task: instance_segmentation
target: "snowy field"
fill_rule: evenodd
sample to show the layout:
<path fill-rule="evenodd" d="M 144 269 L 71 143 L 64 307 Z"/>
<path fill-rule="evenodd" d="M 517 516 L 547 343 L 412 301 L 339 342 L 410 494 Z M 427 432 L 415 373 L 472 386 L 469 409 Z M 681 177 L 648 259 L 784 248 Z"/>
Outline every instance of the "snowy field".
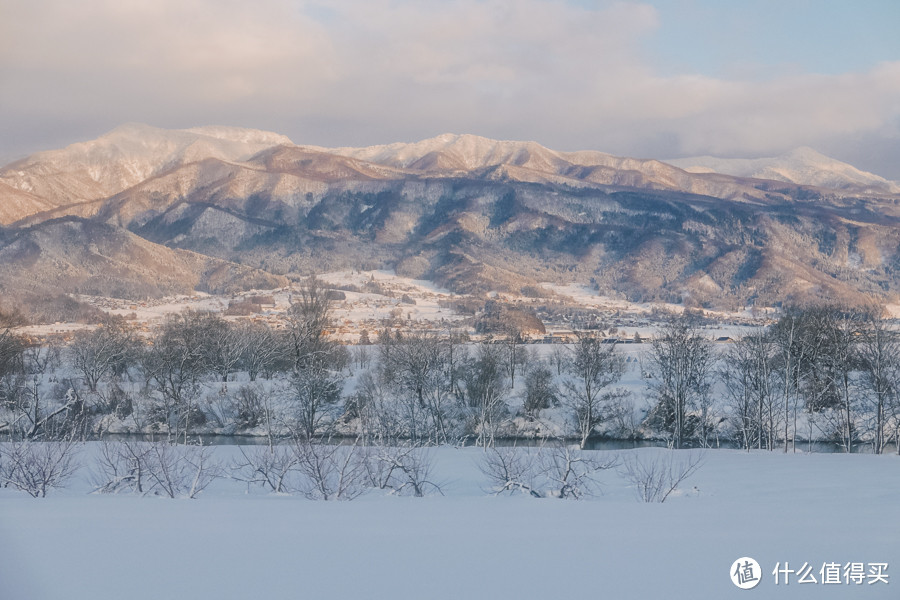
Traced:
<path fill-rule="evenodd" d="M 443 328 L 467 318 L 445 306 L 452 300 L 473 299 L 468 294 L 456 294 L 428 280 L 418 280 L 400 276 L 391 270 L 345 270 L 316 275 L 320 281 L 344 292 L 345 299 L 334 301 L 331 307 L 331 319 L 336 327 L 353 329 L 352 335 L 345 331 L 337 336 L 342 340 L 356 342 L 360 328 L 371 330 L 382 326 L 382 320 L 392 319 L 396 326 Z M 167 317 L 185 310 L 206 311 L 222 314 L 232 302 L 251 296 L 271 297 L 274 303 L 265 305 L 262 315 L 277 320 L 281 319 L 291 303 L 296 288 L 250 290 L 242 294 L 212 295 L 203 292 L 139 301 L 81 295 L 76 298 L 110 314 L 132 319 L 135 324 L 158 325 Z M 645 337 L 655 335 L 660 317 L 654 313 L 679 314 L 685 309 L 681 304 L 653 303 L 636 303 L 597 294 L 596 290 L 584 285 L 542 283 L 541 287 L 555 295 L 552 300 L 570 308 L 593 309 L 613 325 L 625 327 L 619 331 L 620 338 L 630 337 L 636 332 Z M 710 335 L 735 337 L 745 334 L 756 325 L 775 316 L 774 309 L 759 309 L 755 312 L 748 308 L 734 312 L 708 310 L 704 311 L 709 318 L 728 323 L 736 321 L 750 325 L 722 325 L 709 331 Z M 40 336 L 66 334 L 93 327 L 82 323 L 55 323 L 22 327 L 17 330 L 24 335 Z M 510 293 L 492 292 L 488 296 L 524 306 L 534 304 L 537 300 Z M 889 305 L 886 310 L 894 316 L 900 315 L 900 305 Z M 547 323 L 549 329 L 561 329 L 552 323 Z M 641 320 L 641 325 L 621 324 Z M 570 330 L 571 324 L 561 325 L 562 330 Z M 349 291 L 354 287 L 362 291 Z"/>
<path fill-rule="evenodd" d="M 900 458 L 893 456 L 707 451 L 701 468 L 663 504 L 640 503 L 627 479 L 615 469 L 601 472 L 601 493 L 581 501 L 489 494 L 487 480 L 477 467 L 484 451 L 444 447 L 433 450 L 434 480 L 441 482 L 443 493 L 416 499 L 371 492 L 350 502 L 311 501 L 299 496 L 268 494 L 235 481 L 218 480 L 195 500 L 91 493 L 89 470 L 83 469 L 67 487 L 39 500 L 9 489 L 0 489 L 0 598 L 7 600 L 206 598 L 211 599 L 332 598 L 447 599 L 514 598 L 833 598 L 900 599 L 900 520 L 896 509 L 900 491 Z M 801 584 L 793 574 L 790 585 L 775 584 L 772 569 L 787 562 L 794 571 L 807 562 L 818 582 L 823 563 L 887 563 L 888 583 Z M 743 555 L 755 558 L 763 568 L 762 582 L 752 591 L 737 589 L 728 575 L 732 562 Z M 619 453 L 648 459 L 666 450 L 643 449 Z M 217 458 L 228 462 L 238 450 L 233 447 L 216 447 Z M 98 446 L 89 443 L 81 458 L 88 459 Z"/>

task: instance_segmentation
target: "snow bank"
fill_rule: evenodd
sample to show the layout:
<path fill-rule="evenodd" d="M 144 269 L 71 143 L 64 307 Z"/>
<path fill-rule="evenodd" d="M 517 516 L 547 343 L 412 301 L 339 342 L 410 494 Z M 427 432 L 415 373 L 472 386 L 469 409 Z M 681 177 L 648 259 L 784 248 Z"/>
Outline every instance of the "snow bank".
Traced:
<path fill-rule="evenodd" d="M 434 468 L 445 495 L 419 499 L 370 494 L 352 502 L 322 502 L 246 491 L 238 482 L 221 481 L 196 500 L 170 500 L 152 497 L 91 495 L 86 472 L 69 488 L 40 501 L 6 489 L 0 490 L 0 597 L 12 600 L 146 598 L 389 598 L 393 599 L 590 597 L 607 598 L 732 598 L 896 598 L 896 583 L 870 585 L 775 584 L 771 572 L 777 561 L 797 567 L 808 561 L 817 576 L 822 562 L 888 562 L 890 577 L 900 565 L 900 526 L 894 512 L 900 486 L 897 456 L 788 454 L 718 450 L 707 452 L 702 469 L 666 504 L 637 503 L 627 481 L 614 471 L 603 472 L 603 495 L 581 502 L 485 494 L 486 482 L 478 469 L 479 449 L 437 448 Z M 737 589 L 728 578 L 731 562 L 744 555 L 757 559 L 766 573 L 753 593 Z M 220 446 L 217 451 L 223 460 L 237 449 Z M 632 451 L 646 457 L 663 450 L 645 449 Z"/>

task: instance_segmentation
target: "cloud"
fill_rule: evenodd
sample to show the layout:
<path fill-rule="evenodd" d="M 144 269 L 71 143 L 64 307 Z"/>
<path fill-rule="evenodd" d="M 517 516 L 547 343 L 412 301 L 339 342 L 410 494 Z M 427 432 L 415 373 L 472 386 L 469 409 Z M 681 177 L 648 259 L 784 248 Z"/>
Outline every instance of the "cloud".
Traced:
<path fill-rule="evenodd" d="M 303 144 L 363 144 L 416 139 L 447 131 L 538 141 L 564 149 L 589 148 L 648 156 L 701 153 L 758 154 L 778 152 L 800 145 L 827 145 L 842 137 L 867 135 L 884 130 L 900 117 L 900 62 L 886 62 L 866 72 L 827 76 L 798 74 L 742 81 L 655 72 L 646 47 L 661 25 L 653 7 L 632 2 L 568 2 L 561 0 L 340 0 L 332 2 L 205 0 L 141 0 L 123 3 L 112 0 L 4 0 L 4 18 L 0 23 L 0 107 L 13 143 L 28 144 L 30 132 L 46 131 L 50 122 L 67 131 L 90 127 L 107 129 L 127 120 L 172 127 L 219 123 L 275 129 Z"/>
<path fill-rule="evenodd" d="M 740 82 L 708 81 L 703 84 L 670 80 L 662 84 L 671 98 L 689 102 L 682 106 L 681 114 L 671 114 L 666 125 L 678 134 L 684 153 L 702 151 L 721 154 L 746 153 L 764 153 L 805 144 L 820 144 L 831 138 L 862 132 L 874 132 L 884 128 L 900 114 L 900 62 L 882 64 L 865 73 L 826 76 L 818 75 L 789 76 L 762 82 Z"/>
<path fill-rule="evenodd" d="M 319 85 L 327 76 L 327 61 L 322 60 L 330 39 L 315 22 L 290 9 L 288 3 L 270 3 L 266 10 L 257 10 L 254 4 L 229 0 L 212 2 L 204 0 L 132 2 L 89 0 L 77 3 L 53 0 L 18 5 L 12 19 L 5 19 L 1 33 L 7 41 L 2 58 L 2 70 L 26 90 L 48 92 L 50 106 L 74 103 L 83 110 L 106 110 L 110 103 L 104 100 L 108 94 L 135 102 L 137 109 L 156 104 L 196 110 L 199 104 L 209 102 L 233 104 L 270 90 L 284 94 L 279 76 L 300 66 L 309 82 Z M 4 99 L 29 104 L 28 96 Z"/>

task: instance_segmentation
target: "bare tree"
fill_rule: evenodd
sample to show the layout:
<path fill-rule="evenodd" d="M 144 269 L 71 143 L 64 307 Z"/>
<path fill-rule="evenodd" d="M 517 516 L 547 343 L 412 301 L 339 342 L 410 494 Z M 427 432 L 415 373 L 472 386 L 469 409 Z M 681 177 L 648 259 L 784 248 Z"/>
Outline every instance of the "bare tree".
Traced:
<path fill-rule="evenodd" d="M 561 344 L 554 344 L 551 354 L 551 358 L 550 359 L 551 363 L 555 369 L 557 376 L 562 376 L 568 362 L 569 355 L 565 346 Z"/>
<path fill-rule="evenodd" d="M 309 499 L 328 500 L 352 500 L 365 492 L 366 471 L 359 447 L 355 444 L 347 445 L 312 443 L 306 440 L 295 440 L 293 449 L 297 459 L 297 468 L 304 478 L 301 488 L 302 493 Z"/>
<path fill-rule="evenodd" d="M 782 397 L 782 408 L 783 443 L 784 453 L 788 452 L 790 439 L 789 431 L 792 410 L 796 413 L 799 402 L 804 365 L 811 362 L 808 354 L 812 346 L 804 340 L 805 318 L 802 311 L 789 306 L 777 323 L 770 328 L 770 333 L 777 346 L 777 358 L 776 365 Z"/>
<path fill-rule="evenodd" d="M 520 328 L 513 323 L 508 323 L 505 328 L 505 334 L 503 340 L 502 339 L 505 352 L 504 360 L 506 372 L 510 379 L 510 388 L 515 389 L 515 379 L 517 371 L 523 362 L 525 337 Z"/>
<path fill-rule="evenodd" d="M 311 278 L 291 298 L 292 303 L 287 313 L 289 346 L 294 370 L 299 372 L 312 364 L 322 365 L 333 350 L 334 344 L 327 337 L 327 330 L 330 325 L 330 316 L 331 304 L 327 291 L 315 278 Z"/>
<path fill-rule="evenodd" d="M 406 446 L 380 446 L 368 448 L 364 455 L 367 479 L 370 486 L 378 489 L 389 490 L 393 493 L 401 495 L 407 494 L 417 497 L 423 497 L 430 491 L 442 493 L 440 484 L 433 481 L 431 477 L 433 462 L 429 450 L 420 446 L 408 445 Z"/>
<path fill-rule="evenodd" d="M 204 416 L 195 405 L 200 396 L 200 385 L 202 377 L 210 371 L 207 348 L 207 324 L 213 322 L 208 313 L 185 311 L 168 318 L 153 340 L 152 344 L 144 355 L 142 364 L 146 378 L 160 395 L 165 411 L 164 420 L 171 437 L 176 438 L 182 434 L 186 443 L 191 426 L 202 423 Z"/>
<path fill-rule="evenodd" d="M 346 351 L 328 338 L 327 332 L 330 322 L 330 301 L 327 292 L 315 278 L 310 278 L 293 299 L 288 315 L 288 338 L 292 365 L 290 394 L 292 398 L 296 433 L 306 440 L 312 439 L 333 414 L 333 410 L 340 398 L 342 389 L 341 380 L 335 370 L 339 357 L 346 361 Z"/>
<path fill-rule="evenodd" d="M 680 453 L 674 450 L 667 450 L 664 454 L 656 453 L 644 456 L 638 453 L 631 453 L 623 458 L 623 467 L 621 474 L 635 486 L 636 495 L 641 501 L 663 503 L 682 483 L 702 466 L 703 456 L 701 452 Z"/>
<path fill-rule="evenodd" d="M 62 344 L 60 340 L 55 338 L 49 338 L 41 344 L 27 345 L 22 354 L 22 361 L 24 372 L 33 375 L 44 375 L 52 372 L 60 368 L 62 361 Z"/>
<path fill-rule="evenodd" d="M 143 494 L 151 489 L 151 485 L 148 481 L 149 473 L 152 467 L 153 451 L 150 444 L 135 442 L 101 442 L 92 479 L 96 492 L 105 493 L 116 493 L 123 492 Z"/>
<path fill-rule="evenodd" d="M 537 451 L 532 449 L 521 449 L 514 447 L 491 447 L 485 451 L 478 465 L 481 472 L 489 481 L 491 486 L 490 491 L 495 494 L 500 494 L 506 492 L 520 492 L 536 498 L 543 497 L 536 481 L 537 477 L 536 473 Z"/>
<path fill-rule="evenodd" d="M 116 321 L 111 321 L 91 331 L 83 331 L 77 333 L 71 345 L 71 349 L 73 366 L 82 374 L 85 384 L 91 392 L 96 392 L 99 381 L 105 376 L 123 372 L 129 363 L 136 357 L 138 342 L 133 332 Z"/>
<path fill-rule="evenodd" d="M 70 439 L 51 442 L 37 442 L 25 440 L 0 444 L 0 485 L 20 490 L 34 497 L 45 497 L 50 489 L 63 487 L 71 477 L 80 467 L 77 457 L 79 446 Z"/>
<path fill-rule="evenodd" d="M 0 308 L 0 378 L 19 371 L 23 370 L 22 354 L 27 346 L 24 339 L 15 333 L 14 329 L 26 323 L 25 317 L 16 311 L 5 311 Z"/>
<path fill-rule="evenodd" d="M 315 444 L 296 438 L 292 444 L 267 448 L 240 449 L 241 457 L 232 463 L 232 478 L 253 485 L 259 485 L 274 493 L 301 493 L 310 499 L 341 500 L 353 499 L 369 488 L 388 490 L 395 494 L 421 497 L 432 491 L 441 492 L 440 485 L 431 479 L 432 459 L 427 449 L 416 446 L 387 446 L 361 447 L 356 445 Z"/>
<path fill-rule="evenodd" d="M 615 344 L 604 343 L 598 336 L 590 334 L 580 334 L 577 341 L 572 347 L 566 369 L 568 376 L 564 381 L 564 401 L 568 405 L 576 423 L 582 450 L 597 426 L 610 417 L 605 408 L 609 397 L 604 391 L 606 387 L 619 380 L 624 373 L 625 363 L 623 357 L 615 351 Z"/>
<path fill-rule="evenodd" d="M 416 443 L 424 432 L 419 432 L 419 425 L 429 428 L 434 433 L 433 442 L 445 443 L 450 436 L 452 414 L 451 371 L 447 347 L 436 334 L 414 332 L 381 346 L 380 370 L 382 379 L 393 386 L 406 405 L 408 433 Z"/>
<path fill-rule="evenodd" d="M 732 423 L 739 436 L 742 447 L 749 449 L 753 447 L 774 450 L 777 415 L 775 404 L 777 392 L 777 382 L 775 374 L 775 361 L 777 348 L 771 337 L 764 333 L 757 333 L 743 337 L 730 346 L 725 353 L 720 365 L 719 374 L 732 410 Z"/>
<path fill-rule="evenodd" d="M 17 420 L 23 417 L 25 372 L 23 358 L 24 351 L 27 346 L 24 339 L 14 332 L 14 328 L 23 323 L 24 319 L 18 312 L 7 312 L 0 309 L 0 408 L 13 409 L 14 416 L 10 419 L 0 421 L 0 433 L 4 432 L 9 433 L 16 425 Z"/>
<path fill-rule="evenodd" d="M 325 424 L 330 423 L 335 415 L 334 411 L 341 396 L 341 381 L 323 365 L 311 364 L 293 373 L 290 380 L 290 391 L 296 432 L 307 440 L 313 439 Z"/>
<path fill-rule="evenodd" d="M 5 390 L 8 401 L 7 405 L 15 415 L 6 427 L 11 437 L 32 440 L 59 440 L 72 437 L 77 433 L 83 438 L 86 434 L 88 412 L 86 406 L 72 385 L 65 381 L 55 386 L 49 393 L 43 390 L 43 379 L 37 375 L 27 377 L 23 376 L 16 379 L 12 387 Z"/>
<path fill-rule="evenodd" d="M 468 339 L 468 334 L 449 327 L 446 342 L 446 368 L 448 389 L 451 395 L 459 399 L 463 398 L 464 393 L 460 386 L 461 379 L 460 374 L 468 359 L 468 348 L 465 343 Z"/>
<path fill-rule="evenodd" d="M 363 344 L 361 341 L 360 345 L 354 346 L 351 352 L 351 358 L 352 362 L 358 369 L 362 370 L 368 368 L 372 360 L 371 353 L 369 346 L 372 343 Z"/>
<path fill-rule="evenodd" d="M 444 387 L 438 375 L 442 372 L 445 360 L 443 347 L 437 335 L 428 333 L 411 332 L 395 342 L 390 353 L 384 356 L 382 360 L 383 368 L 400 387 L 414 394 L 420 406 L 426 408 L 426 397 L 432 386 Z"/>
<path fill-rule="evenodd" d="M 549 448 L 542 446 L 535 448 L 502 447 L 486 449 L 478 468 L 488 479 L 491 485 L 490 491 L 496 494 L 507 492 L 521 492 L 536 498 L 553 497 L 563 499 L 580 499 L 594 494 L 598 488 L 597 474 L 601 471 L 615 467 L 618 462 L 616 457 L 602 456 L 598 453 L 579 449 L 560 443 Z"/>
<path fill-rule="evenodd" d="M 356 393 L 348 400 L 345 414 L 352 418 L 358 418 L 360 425 L 360 433 L 363 443 L 367 445 L 397 445 L 399 439 L 405 434 L 406 425 L 403 413 L 395 396 L 386 389 L 381 379 L 377 377 L 370 371 L 366 371 L 359 376 Z"/>
<path fill-rule="evenodd" d="M 781 383 L 785 397 L 785 419 L 789 418 L 787 410 L 793 409 L 794 429 L 795 438 L 797 414 L 802 402 L 808 414 L 810 427 L 824 423 L 829 426 L 822 431 L 839 439 L 847 451 L 851 451 L 858 436 L 856 429 L 857 397 L 856 387 L 859 377 L 854 373 L 861 368 L 858 349 L 860 315 L 856 310 L 834 306 L 814 306 L 801 309 L 790 309 L 773 328 L 779 349 Z M 789 397 L 794 400 L 791 406 L 788 402 Z M 785 424 L 785 436 L 788 430 Z"/>
<path fill-rule="evenodd" d="M 865 317 L 859 348 L 863 378 L 863 383 L 871 398 L 874 412 L 874 438 L 873 443 L 874 453 L 879 454 L 883 452 L 887 440 L 886 429 L 890 414 L 896 411 L 900 394 L 900 337 L 895 330 L 891 329 L 878 313 L 871 311 Z M 897 450 L 900 452 L 900 442 Z"/>
<path fill-rule="evenodd" d="M 133 402 L 134 394 L 121 386 L 118 381 L 113 380 L 106 390 L 100 390 L 96 393 L 87 395 L 91 401 L 92 407 L 92 411 L 101 414 L 113 415 L 119 419 L 123 419 L 129 416 L 133 410 Z M 102 428 L 102 419 L 100 425 Z"/>
<path fill-rule="evenodd" d="M 280 446 L 239 448 L 241 458 L 234 461 L 231 466 L 232 478 L 245 482 L 249 485 L 255 484 L 267 488 L 274 493 L 293 493 L 299 490 L 300 486 L 299 477 L 299 457 L 292 446 Z"/>
<path fill-rule="evenodd" d="M 234 393 L 232 411 L 233 413 L 233 421 L 238 429 L 247 429 L 256 427 L 263 422 L 265 410 L 263 405 L 264 391 L 254 384 L 240 386 Z"/>
<path fill-rule="evenodd" d="M 523 402 L 523 411 L 528 419 L 538 419 L 541 410 L 548 408 L 559 403 L 559 391 L 554 383 L 552 373 L 542 361 L 538 361 L 527 373 L 525 377 L 525 386 Z"/>
<path fill-rule="evenodd" d="M 502 420 L 508 411 L 505 402 L 506 388 L 504 384 L 501 350 L 496 345 L 483 343 L 478 346 L 476 354 L 470 361 L 464 374 L 466 392 L 469 408 L 474 410 L 475 424 L 478 444 L 486 448 L 493 445 Z"/>
<path fill-rule="evenodd" d="M 288 347 L 285 339 L 264 323 L 244 322 L 237 326 L 237 333 L 243 339 L 241 362 L 249 377 L 251 382 L 261 375 L 268 380 L 274 373 L 287 367 Z"/>
<path fill-rule="evenodd" d="M 615 467 L 618 463 L 618 459 L 614 456 L 601 456 L 595 452 L 588 452 L 560 443 L 549 449 L 544 449 L 539 455 L 539 462 L 542 474 L 548 482 L 549 495 L 562 499 L 580 499 L 594 494 L 598 488 L 599 483 L 597 479 L 598 472 Z"/>
<path fill-rule="evenodd" d="M 206 334 L 203 344 L 206 364 L 211 371 L 217 374 L 221 382 L 227 382 L 230 374 L 239 368 L 241 361 L 245 358 L 248 341 L 245 330 L 216 315 L 210 315 L 204 319 Z"/>
<path fill-rule="evenodd" d="M 846 310 L 833 310 L 827 312 L 824 318 L 828 325 L 823 328 L 828 337 L 824 353 L 825 371 L 829 386 L 834 392 L 841 440 L 846 451 L 851 453 L 858 436 L 855 424 L 855 416 L 859 407 L 857 399 L 860 395 L 856 392 L 857 382 L 853 374 L 861 366 L 857 346 L 857 338 L 860 334 L 858 326 L 860 319 L 854 312 Z"/>
<path fill-rule="evenodd" d="M 216 479 L 222 475 L 222 467 L 215 458 L 210 447 L 172 444 L 164 441 L 150 443 L 148 478 L 151 483 L 150 492 L 172 498 L 181 497 L 194 498 Z"/>
<path fill-rule="evenodd" d="M 195 498 L 216 479 L 222 476 L 223 470 L 210 447 L 174 444 L 164 441 L 150 442 L 109 442 L 101 445 L 93 480 L 97 492 L 106 493 L 126 492 L 157 495 L 173 498 L 183 497 Z"/>
<path fill-rule="evenodd" d="M 685 316 L 668 322 L 653 340 L 648 362 L 648 369 L 652 377 L 650 389 L 656 400 L 656 405 L 651 412 L 650 420 L 657 428 L 670 434 L 674 448 L 681 448 L 688 437 L 707 428 L 707 416 L 706 412 L 711 373 L 714 363 L 710 341 L 700 335 L 699 329 Z M 688 411 L 699 407 L 703 411 L 698 422 L 688 423 Z"/>

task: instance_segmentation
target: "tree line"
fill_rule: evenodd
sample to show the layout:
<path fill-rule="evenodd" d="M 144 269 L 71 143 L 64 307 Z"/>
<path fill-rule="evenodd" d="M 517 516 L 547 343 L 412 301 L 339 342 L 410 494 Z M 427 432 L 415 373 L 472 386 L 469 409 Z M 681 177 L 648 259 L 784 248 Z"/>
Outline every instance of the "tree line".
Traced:
<path fill-rule="evenodd" d="M 17 315 L 0 314 L 0 434 L 10 439 L 85 439 L 123 428 L 186 442 L 199 431 L 249 432 L 277 439 L 319 440 L 337 435 L 352 436 L 369 445 L 431 445 L 471 441 L 488 449 L 502 436 L 556 436 L 576 440 L 583 449 L 594 436 L 663 438 L 674 448 L 715 445 L 724 438 L 745 448 L 787 449 L 798 438 L 836 440 L 848 451 L 866 440 L 878 454 L 900 434 L 900 348 L 897 334 L 877 311 L 830 307 L 789 308 L 777 322 L 736 340 L 720 353 L 690 315 L 669 319 L 654 336 L 640 363 L 642 389 L 628 391 L 620 385 L 627 366 L 623 355 L 596 332 L 580 333 L 575 342 L 540 354 L 515 329 L 473 345 L 460 333 L 378 331 L 374 345 L 342 346 L 329 336 L 329 293 L 313 280 L 294 296 L 282 329 L 251 321 L 228 321 L 213 313 L 188 311 L 172 315 L 147 339 L 121 320 L 111 320 L 92 330 L 78 333 L 68 346 L 32 345 L 15 334 Z"/>

